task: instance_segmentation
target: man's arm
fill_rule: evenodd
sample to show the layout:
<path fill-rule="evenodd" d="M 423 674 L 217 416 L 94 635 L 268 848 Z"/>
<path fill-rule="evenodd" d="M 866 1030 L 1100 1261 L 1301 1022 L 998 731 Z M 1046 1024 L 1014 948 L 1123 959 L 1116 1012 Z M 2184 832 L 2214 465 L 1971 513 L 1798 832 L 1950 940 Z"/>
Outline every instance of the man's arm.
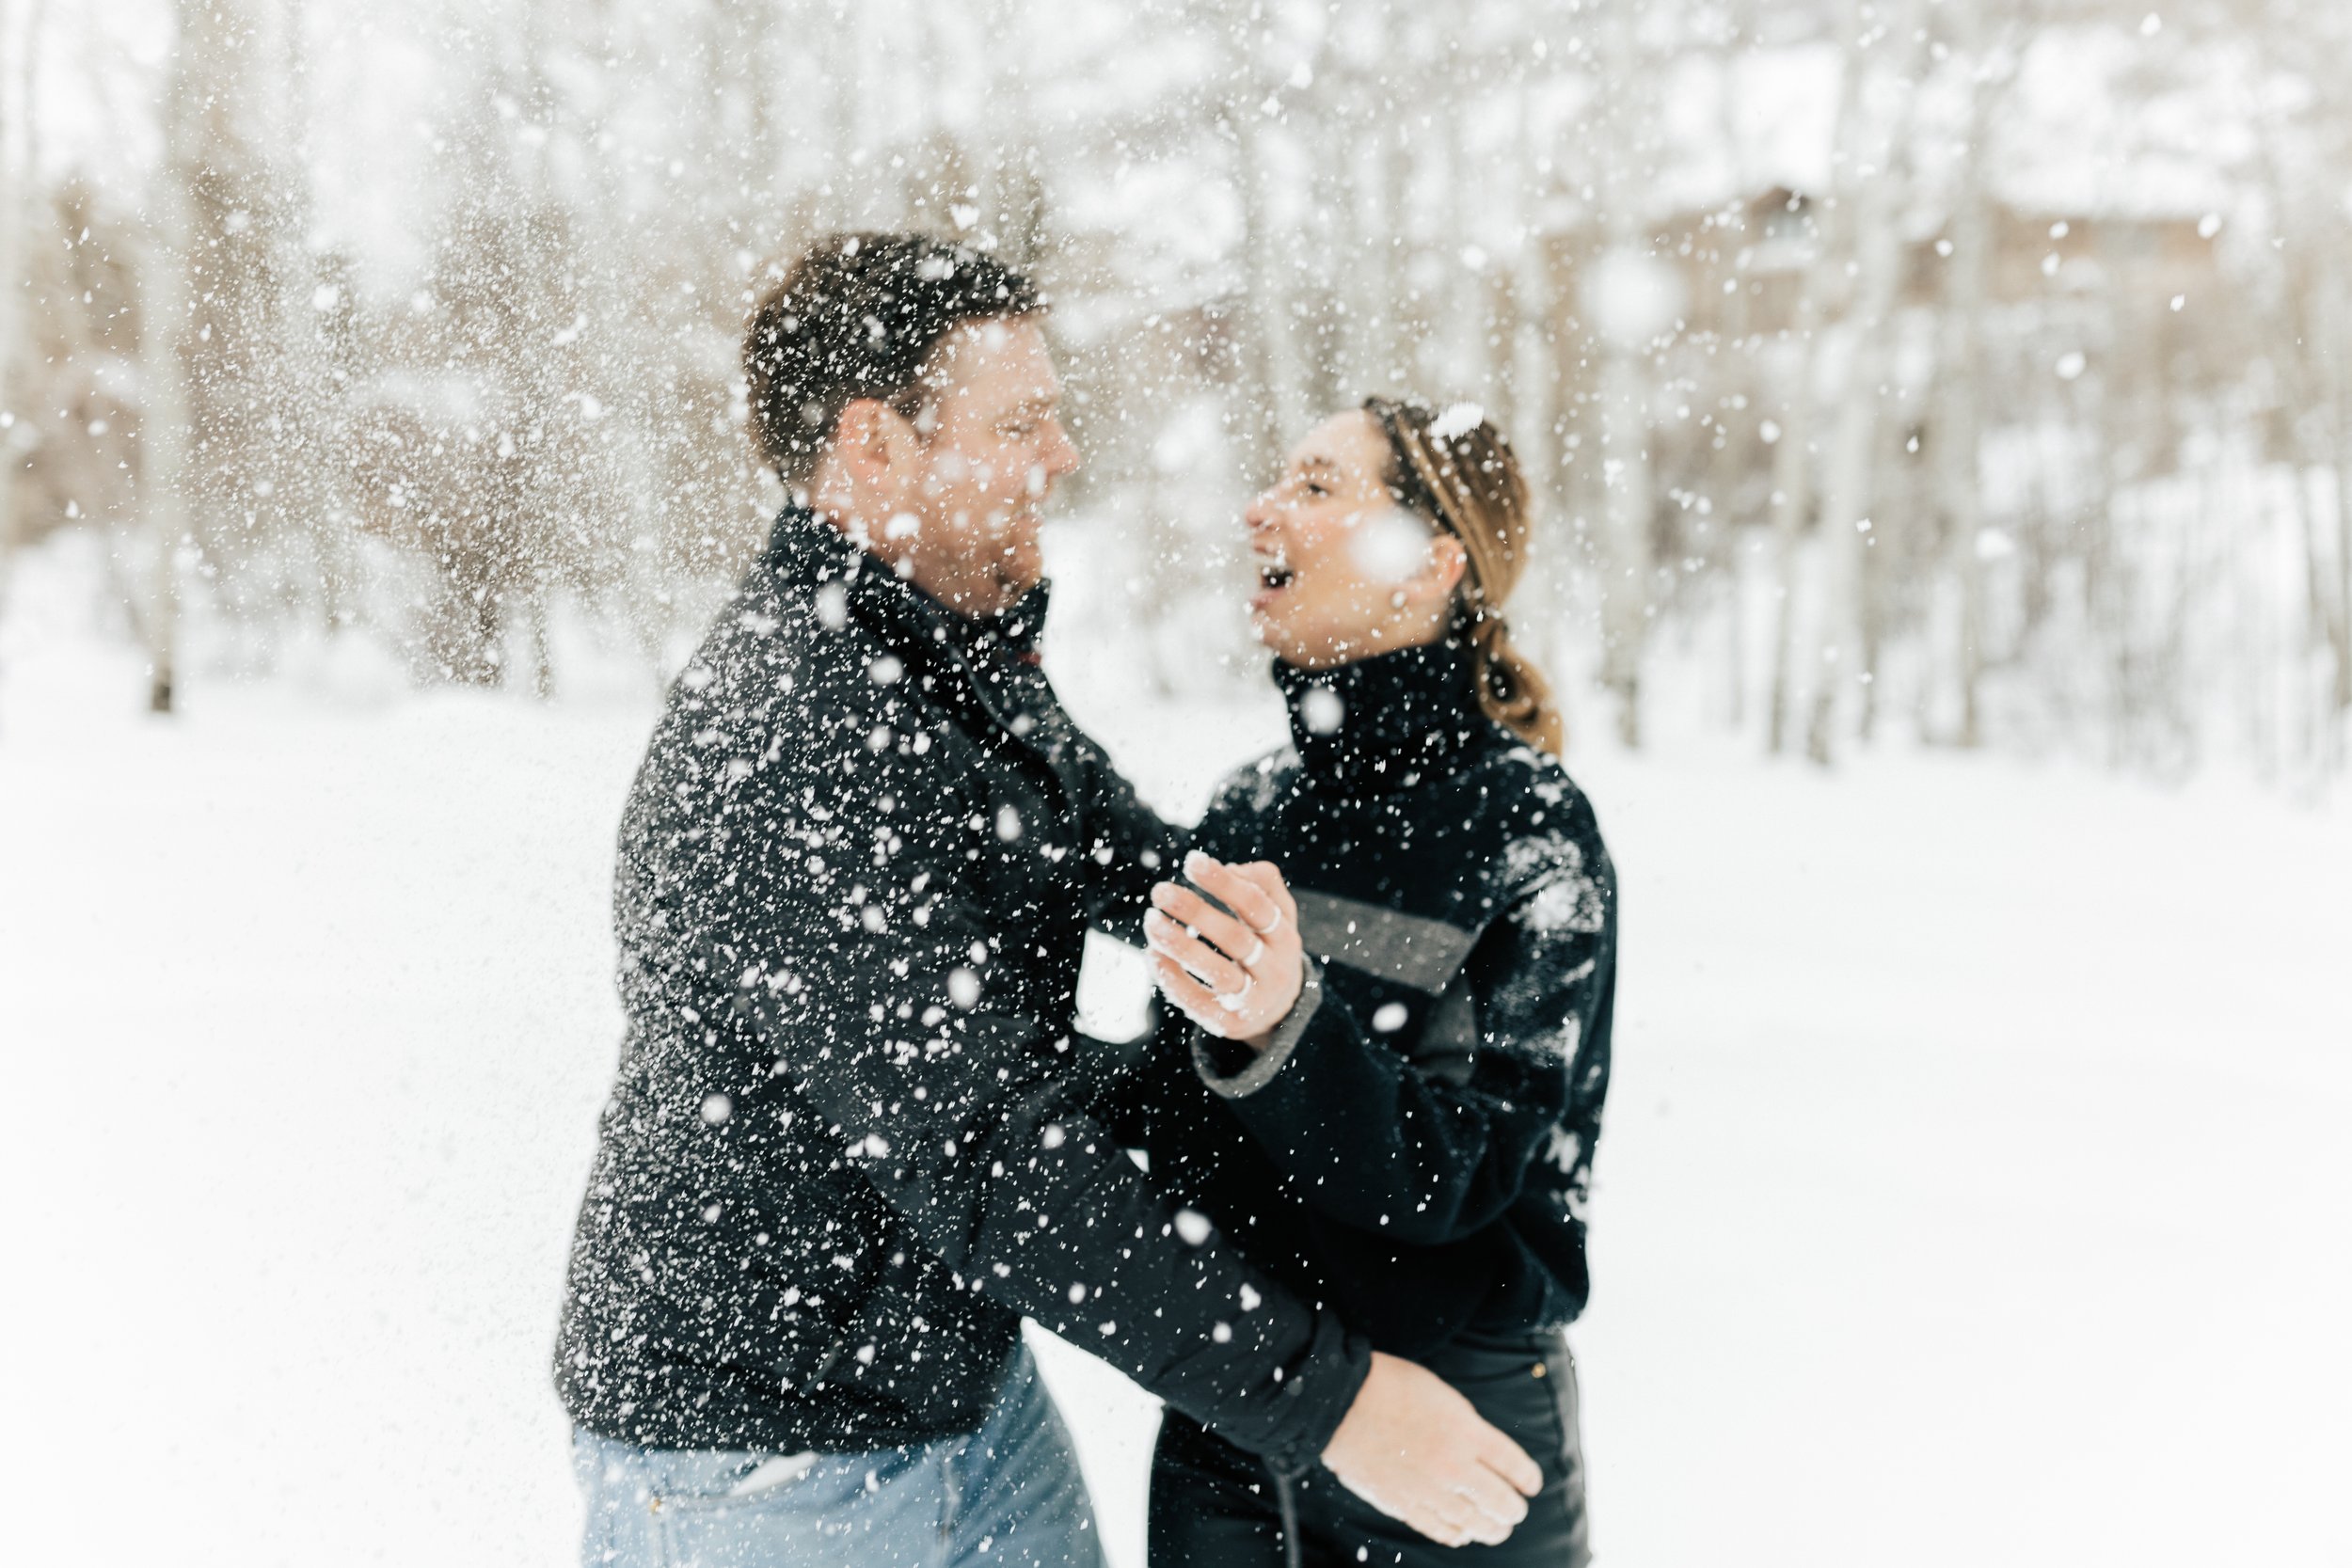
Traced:
<path fill-rule="evenodd" d="M 779 1067 L 856 1167 L 961 1277 L 1104 1355 L 1175 1404 L 1285 1467 L 1305 1468 L 1328 1443 L 1369 1368 L 1369 1349 L 1327 1313 L 1311 1311 L 1214 1238 L 1191 1246 L 1175 1232 L 1174 1213 L 1081 1105 L 1056 1032 L 1003 1005 L 990 975 L 1003 933 L 989 930 L 972 893 L 972 853 L 1025 853 L 967 825 L 972 812 L 943 768 L 897 736 L 882 751 L 839 747 L 818 766 L 781 763 L 739 780 L 725 808 L 737 833 L 724 887 L 703 927 L 724 938 L 711 943 Z M 800 736 L 869 736 L 868 715 L 844 711 L 815 721 Z"/>
<path fill-rule="evenodd" d="M 990 989 L 992 958 L 1025 933 L 990 931 L 971 879 L 980 856 L 1016 852 L 982 831 L 965 755 L 952 764 L 875 680 L 843 671 L 836 686 L 768 636 L 796 607 L 779 605 L 734 671 L 724 659 L 702 706 L 714 720 L 691 737 L 709 766 L 675 792 L 685 812 L 675 835 L 699 863 L 659 919 L 683 941 L 680 957 L 733 993 L 721 1006 L 755 1037 L 841 1153 L 959 1277 L 1089 1346 L 1185 1411 L 1287 1470 L 1322 1461 L 1358 1495 L 1440 1542 L 1502 1541 L 1542 1482 L 1527 1455 L 1424 1370 L 1369 1351 L 1326 1312 L 1307 1308 L 1209 1235 L 1196 1247 L 1176 1233 L 1173 1212 L 1077 1105 L 1054 1031 Z"/>
<path fill-rule="evenodd" d="M 1543 1482 L 1535 1464 L 1454 1390 L 1414 1364 L 1374 1353 L 1328 1311 L 1308 1307 L 1208 1232 L 1195 1242 L 1074 1094 L 1046 1032 L 1036 1021 L 990 1007 L 988 969 L 994 948 L 967 885 L 973 851 L 992 852 L 933 780 L 915 778 L 906 752 L 889 746 L 803 781 L 799 814 L 788 798 L 759 802 L 771 831 L 750 834 L 728 890 L 741 949 L 723 955 L 779 1066 L 840 1142 L 843 1154 L 961 1277 L 1101 1355 L 1178 1407 L 1290 1474 L 1321 1462 L 1358 1495 L 1432 1538 L 1450 1544 L 1503 1541 Z M 816 805 L 834 822 L 854 821 L 852 800 L 890 799 L 895 808 L 871 820 L 869 846 L 827 834 Z"/>
<path fill-rule="evenodd" d="M 1087 851 L 1083 867 L 1090 916 L 1097 927 L 1136 948 L 1143 945 L 1140 923 L 1152 886 L 1181 864 L 1190 833 L 1158 816 L 1093 741 L 1073 727 L 1070 772 L 1076 781 Z"/>

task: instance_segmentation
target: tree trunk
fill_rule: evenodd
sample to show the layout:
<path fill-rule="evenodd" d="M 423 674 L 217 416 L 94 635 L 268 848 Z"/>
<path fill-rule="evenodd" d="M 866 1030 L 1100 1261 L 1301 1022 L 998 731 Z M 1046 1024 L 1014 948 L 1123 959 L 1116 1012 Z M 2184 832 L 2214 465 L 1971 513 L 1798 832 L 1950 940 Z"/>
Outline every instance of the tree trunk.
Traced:
<path fill-rule="evenodd" d="M 783 171 L 784 116 L 779 88 L 784 67 L 775 48 L 775 17 L 771 7 L 755 6 L 741 8 L 714 7 L 706 17 L 707 28 L 702 46 L 715 86 L 723 61 L 739 60 L 739 77 L 746 94 L 746 131 L 735 152 L 741 184 L 734 197 L 745 222 L 744 233 L 764 237 L 754 244 L 755 251 L 766 251 L 768 228 L 774 218 L 778 182 Z"/>
<path fill-rule="evenodd" d="M 2329 739 L 2330 766 L 2341 765 L 2346 716 L 2352 714 L 2352 375 L 2347 375 L 2342 357 L 2352 342 L 2352 312 L 2347 312 L 2344 283 L 2331 269 L 2322 271 L 2316 317 L 2321 359 L 2328 372 L 2334 501 L 2333 581 L 2326 629 L 2332 658 L 2334 722 Z M 2325 571 L 2321 562 L 2313 560 L 2314 572 Z"/>
<path fill-rule="evenodd" d="M 472 562 L 463 556 L 439 580 L 439 600 L 432 621 L 428 645 L 445 678 L 460 685 L 494 688 L 504 685 L 506 620 L 504 597 Z"/>
<path fill-rule="evenodd" d="M 324 278 L 305 243 L 312 222 L 310 130 L 315 119 L 302 0 L 279 0 L 275 25 L 284 68 L 283 135 L 271 137 L 270 174 L 284 197 L 282 220 L 275 227 L 272 261 L 278 272 L 278 296 L 272 310 L 288 426 L 296 436 L 293 450 L 333 451 L 346 413 L 327 335 L 318 325 L 328 317 L 313 305 L 313 291 Z M 321 625 L 330 633 L 345 630 L 356 583 L 357 562 L 344 467 L 331 462 L 288 462 L 280 476 L 280 517 L 309 544 Z M 339 298 L 327 310 L 351 309 L 351 303 Z"/>
<path fill-rule="evenodd" d="M 1772 670 L 1768 704 L 1768 751 L 1776 755 L 1786 751 L 1794 702 L 1794 664 L 1804 605 L 1803 545 L 1812 501 L 1811 433 L 1813 407 L 1811 344 L 1818 336 L 1822 313 L 1817 280 L 1824 272 L 1818 260 L 1807 275 L 1799 302 L 1794 329 L 1794 364 L 1773 454 L 1772 515 L 1778 584 Z M 1827 254 L 1826 218 L 1817 227 L 1816 243 Z"/>
<path fill-rule="evenodd" d="M 1407 140 L 1391 106 L 1374 121 L 1375 168 L 1378 182 L 1377 232 L 1374 243 L 1378 265 L 1365 269 L 1377 289 L 1377 307 L 1371 326 L 1379 350 L 1375 379 L 1382 391 L 1400 392 L 1413 372 L 1406 343 L 1407 280 L 1413 245 L 1411 220 L 1407 199 L 1408 183 Z"/>
<path fill-rule="evenodd" d="M 1250 407 L 1246 413 L 1245 450 L 1253 474 L 1269 475 L 1278 464 L 1281 443 L 1304 422 L 1295 388 L 1296 358 L 1291 332 L 1289 277 L 1277 254 L 1279 239 L 1273 228 L 1263 142 L 1264 118 L 1251 90 L 1255 77 L 1247 76 L 1227 108 L 1233 134 L 1244 214 L 1243 261 L 1246 283 L 1243 339 Z"/>
<path fill-rule="evenodd" d="M 527 623 L 532 671 L 532 692 L 535 699 L 545 703 L 553 699 L 556 688 L 551 651 L 549 598 L 550 588 L 545 582 L 532 586 L 527 602 Z"/>
<path fill-rule="evenodd" d="M 142 294 L 139 354 L 142 398 L 138 491 L 149 551 L 145 601 L 138 618 L 150 657 L 149 710 L 164 715 L 175 708 L 181 611 L 178 555 L 189 533 L 191 413 L 183 335 L 192 306 L 189 277 L 193 185 L 201 154 L 204 62 L 211 58 L 214 33 L 235 25 L 212 0 L 182 0 L 165 99 L 164 155 L 151 185 L 140 279 Z"/>
<path fill-rule="evenodd" d="M 19 24 L 12 8 L 0 11 L 0 412 L 6 422 L 0 424 L 0 614 L 4 614 L 16 552 L 20 543 L 18 473 L 23 465 L 15 442 L 20 419 L 15 401 L 16 372 L 26 323 L 23 307 L 25 254 L 24 237 L 31 219 L 36 174 L 25 155 L 31 119 L 24 96 L 31 84 L 29 24 Z"/>
<path fill-rule="evenodd" d="M 1768 750 L 1776 755 L 1788 749 L 1798 695 L 1797 660 L 1807 616 L 1803 546 L 1813 502 L 1814 361 L 1828 307 L 1843 286 L 1843 214 L 1832 193 L 1819 193 L 1811 202 L 1813 249 L 1802 281 L 1792 333 L 1794 358 L 1774 455 L 1772 511 L 1780 581 L 1768 716 Z M 1858 135 L 1863 20 L 1861 0 L 1846 0 L 1836 141 L 1840 150 L 1838 184 L 1852 168 Z"/>
<path fill-rule="evenodd" d="M 1560 416 L 1565 368 L 1557 330 L 1562 305 L 1547 236 L 1539 227 L 1541 192 L 1532 180 L 1514 184 L 1521 220 L 1519 245 L 1513 263 L 1514 317 L 1505 345 L 1512 357 L 1511 431 L 1532 497 L 1556 498 L 1560 465 Z M 1532 169 L 1537 144 L 1528 93 L 1520 96 L 1520 155 Z"/>
<path fill-rule="evenodd" d="M 868 145 L 864 135 L 867 93 L 861 87 L 869 80 L 863 43 L 865 7 L 851 6 L 833 13 L 830 25 L 818 30 L 828 100 L 823 122 L 829 134 L 817 227 L 826 230 L 856 226 L 866 215 L 856 196 L 857 187 L 867 182 L 866 175 L 852 161 Z"/>
<path fill-rule="evenodd" d="M 1833 761 L 1847 695 L 1875 676 L 1863 658 L 1865 554 L 1870 548 L 1882 382 L 1887 362 L 1886 339 L 1900 283 L 1904 251 L 1900 224 L 1902 184 L 1895 172 L 1908 115 L 1910 73 L 1919 30 L 1916 0 L 1900 0 L 1885 21 L 1882 78 L 1904 92 L 1900 104 L 1887 109 L 1867 143 L 1870 170 L 1851 169 L 1855 261 L 1854 295 L 1845 322 L 1850 348 L 1836 423 L 1825 467 L 1821 518 L 1823 622 L 1818 646 L 1820 655 L 1807 734 L 1807 754 L 1819 765 Z"/>
<path fill-rule="evenodd" d="M 1605 525 L 1601 683 L 1615 700 L 1619 738 L 1629 748 L 1639 746 L 1642 733 L 1641 681 L 1651 609 L 1651 515 L 1654 503 L 1647 397 L 1647 357 L 1662 323 L 1649 319 L 1634 299 L 1597 300 L 1601 309 L 1588 309 L 1600 358 L 1600 470 Z M 1630 0 L 1614 0 L 1599 24 L 1602 70 L 1607 79 L 1600 122 L 1607 140 L 1598 177 L 1609 271 L 1596 270 L 1597 284 L 1636 290 L 1644 268 L 1658 269 L 1651 286 L 1665 288 L 1665 266 L 1647 256 L 1637 205 L 1645 183 L 1645 166 L 1628 166 L 1647 139 L 1638 119 L 1648 107 L 1638 84 L 1642 64 Z"/>
<path fill-rule="evenodd" d="M 1977 73 L 1949 231 L 1938 390 L 1940 408 L 1933 434 L 1933 457 L 1950 537 L 1947 542 L 1948 563 L 1960 589 L 1956 669 L 1960 704 L 1957 744 L 1973 750 L 1983 743 L 1980 685 L 1984 667 L 1985 584 L 1979 540 L 1983 529 L 1979 458 L 1983 364 L 1981 343 L 1989 279 L 1991 214 L 1983 165 L 1994 86 L 1983 73 L 1980 0 L 1962 0 L 1954 13 L 1963 57 Z"/>
<path fill-rule="evenodd" d="M 1384 346 L 1387 350 L 1390 388 L 1401 391 L 1418 389 L 1426 372 L 1425 352 L 1429 337 L 1428 307 L 1415 280 L 1425 244 L 1412 196 L 1426 137 L 1410 133 L 1401 113 L 1381 128 L 1387 146 L 1383 173 L 1385 186 L 1382 214 L 1391 230 L 1386 282 Z"/>
<path fill-rule="evenodd" d="M 1338 213 L 1330 233 L 1337 264 L 1330 269 L 1334 304 L 1333 338 L 1329 352 L 1343 395 L 1351 400 L 1387 387 L 1386 361 L 1380 340 L 1386 295 L 1384 248 L 1390 236 L 1380 207 L 1386 143 L 1381 132 L 1389 118 L 1375 71 L 1340 77 L 1345 68 L 1335 64 L 1324 81 L 1340 100 L 1343 124 L 1330 153 L 1339 160 L 1334 184 Z M 1367 10 L 1359 24 L 1385 26 L 1385 11 Z"/>
<path fill-rule="evenodd" d="M 1645 379 L 1639 358 L 1629 346 L 1606 351 L 1601 381 L 1601 450 L 1606 533 L 1601 683 L 1615 700 L 1619 739 L 1629 748 L 1638 746 L 1641 738 L 1641 676 L 1649 613 L 1651 478 Z"/>
<path fill-rule="evenodd" d="M 2340 714 L 2352 714 L 2352 406 L 2339 407 L 2340 429 L 2336 446 L 2338 456 L 2335 471 L 2337 508 L 2336 522 L 2337 614 L 2334 624 L 2335 678 L 2334 701 Z"/>

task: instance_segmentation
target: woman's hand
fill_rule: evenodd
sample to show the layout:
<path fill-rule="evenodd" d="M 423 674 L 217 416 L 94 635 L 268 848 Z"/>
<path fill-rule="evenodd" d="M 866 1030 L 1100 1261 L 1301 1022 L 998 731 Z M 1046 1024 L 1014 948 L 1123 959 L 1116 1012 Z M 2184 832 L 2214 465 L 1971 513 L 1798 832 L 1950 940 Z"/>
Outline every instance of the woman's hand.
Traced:
<path fill-rule="evenodd" d="M 1195 850 L 1185 857 L 1184 874 L 1226 908 L 1222 911 L 1193 890 L 1172 880 L 1155 885 L 1145 922 L 1154 976 L 1162 991 L 1204 1031 L 1221 1037 L 1259 1044 L 1295 1005 L 1304 982 L 1304 962 L 1295 907 L 1278 867 L 1263 861 L 1235 867 Z"/>

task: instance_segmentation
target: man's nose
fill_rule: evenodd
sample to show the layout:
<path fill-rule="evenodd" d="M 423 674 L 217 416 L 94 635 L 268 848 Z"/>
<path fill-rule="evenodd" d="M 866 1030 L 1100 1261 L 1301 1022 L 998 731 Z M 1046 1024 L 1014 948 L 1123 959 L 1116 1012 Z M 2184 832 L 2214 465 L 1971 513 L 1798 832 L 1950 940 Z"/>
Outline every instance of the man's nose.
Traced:
<path fill-rule="evenodd" d="M 1058 477 L 1073 472 L 1079 466 L 1078 454 L 1064 427 L 1057 419 L 1049 422 L 1045 465 L 1050 474 Z"/>

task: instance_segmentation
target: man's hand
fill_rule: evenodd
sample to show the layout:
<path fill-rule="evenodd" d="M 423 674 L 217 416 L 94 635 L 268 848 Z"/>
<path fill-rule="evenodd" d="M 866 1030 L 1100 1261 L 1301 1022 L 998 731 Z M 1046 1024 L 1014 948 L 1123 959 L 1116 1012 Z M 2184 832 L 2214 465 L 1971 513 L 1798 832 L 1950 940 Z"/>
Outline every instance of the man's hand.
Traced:
<path fill-rule="evenodd" d="M 1340 1482 L 1374 1507 L 1446 1546 L 1502 1543 L 1527 1514 L 1528 1499 L 1542 1491 L 1543 1476 L 1537 1465 L 1514 1441 L 1484 1419 L 1462 1395 L 1417 1363 L 1375 1352 L 1372 1371 L 1321 1457 Z"/>
<path fill-rule="evenodd" d="M 1235 867 L 1196 850 L 1185 857 L 1184 873 L 1225 908 L 1221 910 L 1189 887 L 1171 881 L 1155 885 L 1144 924 L 1155 978 L 1164 993 L 1205 1031 L 1227 1039 L 1261 1041 L 1296 1004 L 1305 977 L 1296 910 L 1278 867 L 1263 861 Z"/>

